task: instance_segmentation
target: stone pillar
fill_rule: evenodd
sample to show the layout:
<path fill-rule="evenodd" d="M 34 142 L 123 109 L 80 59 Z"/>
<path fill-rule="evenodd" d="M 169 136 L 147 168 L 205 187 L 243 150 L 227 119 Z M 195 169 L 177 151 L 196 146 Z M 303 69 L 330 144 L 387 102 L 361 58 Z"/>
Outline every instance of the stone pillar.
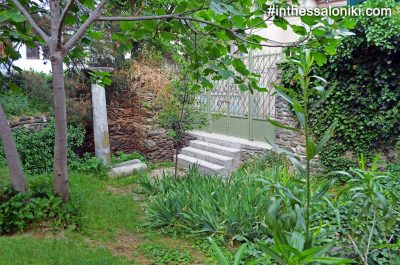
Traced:
<path fill-rule="evenodd" d="M 93 127 L 95 147 L 95 151 L 96 157 L 100 159 L 107 165 L 111 165 L 111 156 L 109 136 L 108 121 L 107 113 L 106 96 L 104 87 L 92 81 L 91 88 L 92 99 L 93 115 Z M 105 71 L 110 72 L 114 70 L 111 68 L 105 68 L 100 67 L 94 68 L 85 69 L 86 72 L 95 71 Z"/>

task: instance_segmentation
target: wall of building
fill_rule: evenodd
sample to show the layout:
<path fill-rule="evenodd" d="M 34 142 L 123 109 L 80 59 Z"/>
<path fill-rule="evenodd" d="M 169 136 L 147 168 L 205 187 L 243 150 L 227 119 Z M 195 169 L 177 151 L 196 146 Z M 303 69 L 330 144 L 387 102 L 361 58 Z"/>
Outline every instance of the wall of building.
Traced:
<path fill-rule="evenodd" d="M 51 62 L 48 60 L 44 58 L 42 50 L 40 50 L 40 59 L 28 59 L 26 55 L 26 47 L 25 45 L 21 45 L 19 49 L 20 55 L 21 53 L 21 58 L 18 60 L 14 62 L 14 65 L 24 70 L 31 70 L 37 72 L 51 73 Z"/>

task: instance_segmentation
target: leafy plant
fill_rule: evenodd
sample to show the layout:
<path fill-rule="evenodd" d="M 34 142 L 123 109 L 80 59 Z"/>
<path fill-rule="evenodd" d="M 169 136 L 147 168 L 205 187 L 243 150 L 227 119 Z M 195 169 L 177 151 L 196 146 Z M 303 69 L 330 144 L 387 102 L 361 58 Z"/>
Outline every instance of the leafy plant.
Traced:
<path fill-rule="evenodd" d="M 357 254 L 360 260 L 363 264 L 380 263 L 384 261 L 388 262 L 394 255 L 389 249 L 399 249 L 400 246 L 396 243 L 399 226 L 396 220 L 400 217 L 400 212 L 397 210 L 400 202 L 400 184 L 398 178 L 386 172 L 380 172 L 378 168 L 379 156 L 375 157 L 369 168 L 363 155 L 359 159 L 359 168 L 352 168 L 349 173 L 345 172 L 339 172 L 350 176 L 351 177 L 346 188 L 340 192 L 337 199 L 341 214 L 345 215 L 347 221 L 344 225 L 349 226 L 344 228 L 348 244 L 353 248 L 353 252 Z"/>
<path fill-rule="evenodd" d="M 91 81 L 95 83 L 104 87 L 105 87 L 112 84 L 111 73 L 103 71 L 90 71 L 90 77 Z"/>
<path fill-rule="evenodd" d="M 77 171 L 83 173 L 92 174 L 97 176 L 101 178 L 106 178 L 109 170 L 109 167 L 106 166 L 103 161 L 95 157 L 88 153 L 85 153 L 83 157 L 75 159 L 70 162 L 69 169 Z"/>
<path fill-rule="evenodd" d="M 78 211 L 76 206 L 72 203 L 64 204 L 60 198 L 55 196 L 48 190 L 38 189 L 25 193 L 17 193 L 10 188 L 6 187 L 0 191 L 0 234 L 16 232 L 21 231 L 33 224 L 41 222 L 51 222 L 57 227 L 63 228 L 67 226 L 76 226 L 78 223 Z"/>
<path fill-rule="evenodd" d="M 37 132 L 26 131 L 22 129 L 16 131 L 14 135 L 17 147 L 24 169 L 31 173 L 47 173 L 52 171 L 54 144 L 54 140 L 55 126 L 52 120 L 45 128 Z M 77 157 L 73 150 L 82 145 L 84 138 L 84 129 L 80 126 L 69 125 L 68 128 L 69 135 L 68 140 L 68 154 L 71 159 L 76 159 Z M 1 147 L 0 152 L 0 157 L 4 157 L 3 150 Z"/>
<path fill-rule="evenodd" d="M 310 50 L 306 49 L 298 54 L 298 59 L 289 59 L 290 62 L 298 67 L 298 72 L 295 76 L 296 81 L 300 84 L 300 92 L 277 85 L 274 86 L 278 94 L 290 104 L 293 108 L 300 126 L 300 129 L 283 125 L 273 119 L 269 121 L 274 125 L 286 129 L 294 131 L 300 131 L 305 135 L 306 155 L 305 168 L 302 163 L 299 155 L 276 147 L 279 152 L 286 154 L 291 161 L 301 173 L 305 176 L 306 182 L 306 219 L 305 232 L 307 244 L 310 246 L 312 240 L 310 232 L 312 209 L 312 201 L 311 184 L 310 180 L 311 176 L 311 162 L 315 157 L 321 151 L 332 136 L 337 123 L 337 119 L 332 123 L 320 139 L 316 144 L 312 136 L 312 128 L 310 122 L 310 110 L 319 106 L 331 92 L 331 90 L 327 90 L 323 87 L 327 84 L 327 81 L 321 77 L 311 74 L 311 69 L 314 62 L 314 57 Z M 312 97 L 318 98 L 318 101 L 310 102 Z"/>
<path fill-rule="evenodd" d="M 167 175 L 160 179 L 152 179 L 146 176 L 140 176 L 139 182 L 144 192 L 150 196 L 149 202 L 146 207 L 148 225 L 155 228 L 168 227 L 181 231 L 209 234 L 219 236 L 228 241 L 255 241 L 273 235 L 268 220 L 277 218 L 283 221 L 286 228 L 299 227 L 296 213 L 291 209 L 297 204 L 301 204 L 305 193 L 303 188 L 304 182 L 284 168 L 263 168 L 247 166 L 234 173 L 228 181 L 215 177 L 204 177 L 194 168 L 184 177 L 176 178 Z M 240 198 L 240 200 L 234 200 L 230 198 Z"/>
<path fill-rule="evenodd" d="M 140 248 L 149 258 L 153 264 L 157 264 L 162 265 L 167 264 L 171 265 L 186 264 L 192 264 L 193 259 L 188 252 L 182 249 L 178 250 L 179 249 L 173 249 L 162 243 L 157 244 L 153 243 L 146 243 L 148 244 L 141 245 Z"/>
<path fill-rule="evenodd" d="M 31 108 L 28 99 L 24 94 L 11 92 L 0 93 L 0 104 L 2 105 L 7 116 L 17 116 L 15 117 L 27 115 L 28 116 L 38 114 L 38 112 L 35 108 Z"/>

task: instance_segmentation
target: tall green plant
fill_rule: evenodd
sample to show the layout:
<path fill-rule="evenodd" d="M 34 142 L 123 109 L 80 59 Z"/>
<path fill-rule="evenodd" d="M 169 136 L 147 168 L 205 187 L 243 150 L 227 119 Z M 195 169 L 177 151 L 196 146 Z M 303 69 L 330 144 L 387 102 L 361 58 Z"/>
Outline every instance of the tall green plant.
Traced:
<path fill-rule="evenodd" d="M 311 171 L 311 162 L 315 157 L 323 148 L 331 137 L 337 124 L 337 120 L 334 121 L 325 132 L 317 144 L 312 135 L 312 128 L 310 122 L 310 113 L 311 109 L 318 107 L 320 103 L 324 101 L 331 92 L 331 90 L 325 88 L 327 81 L 321 77 L 315 75 L 311 75 L 311 69 L 314 63 L 314 57 L 309 49 L 305 49 L 300 52 L 298 58 L 294 58 L 287 60 L 291 63 L 297 66 L 297 73 L 293 78 L 300 84 L 301 90 L 297 91 L 285 88 L 275 84 L 275 88 L 278 94 L 289 103 L 296 115 L 299 124 L 299 128 L 286 126 L 274 120 L 269 121 L 274 125 L 289 130 L 301 132 L 305 136 L 306 156 L 305 167 L 302 163 L 298 155 L 287 151 L 284 151 L 300 172 L 306 179 L 307 194 L 306 203 L 306 227 L 305 232 L 307 243 L 311 247 L 312 240 L 310 232 L 311 217 L 312 211 L 312 194 L 310 181 Z M 312 96 L 319 99 L 311 101 Z M 283 150 L 277 147 L 278 151 L 283 151 Z"/>

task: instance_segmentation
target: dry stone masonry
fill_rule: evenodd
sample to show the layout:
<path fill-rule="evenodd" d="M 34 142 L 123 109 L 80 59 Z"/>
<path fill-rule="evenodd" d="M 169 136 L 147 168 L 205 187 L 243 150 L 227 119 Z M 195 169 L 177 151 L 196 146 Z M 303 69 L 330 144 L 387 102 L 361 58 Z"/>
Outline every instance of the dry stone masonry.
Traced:
<path fill-rule="evenodd" d="M 19 129 L 24 129 L 24 130 L 36 132 L 42 130 L 46 125 L 49 121 L 49 117 L 44 115 L 39 116 L 14 118 L 9 121 L 10 122 L 10 126 L 13 132 Z"/>

